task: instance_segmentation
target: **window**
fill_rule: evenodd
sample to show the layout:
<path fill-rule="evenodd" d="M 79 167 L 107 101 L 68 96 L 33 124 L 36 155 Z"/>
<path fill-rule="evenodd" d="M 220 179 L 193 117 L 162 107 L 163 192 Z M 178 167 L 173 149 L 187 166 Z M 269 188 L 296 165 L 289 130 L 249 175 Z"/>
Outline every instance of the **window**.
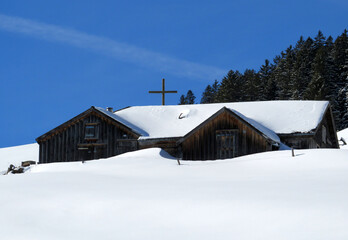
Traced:
<path fill-rule="evenodd" d="M 97 123 L 86 123 L 85 128 L 85 139 L 98 139 L 99 135 L 98 137 L 98 127 L 99 127 Z"/>
<path fill-rule="evenodd" d="M 327 136 L 326 128 L 323 124 L 322 129 L 322 142 L 326 144 L 326 140 Z"/>

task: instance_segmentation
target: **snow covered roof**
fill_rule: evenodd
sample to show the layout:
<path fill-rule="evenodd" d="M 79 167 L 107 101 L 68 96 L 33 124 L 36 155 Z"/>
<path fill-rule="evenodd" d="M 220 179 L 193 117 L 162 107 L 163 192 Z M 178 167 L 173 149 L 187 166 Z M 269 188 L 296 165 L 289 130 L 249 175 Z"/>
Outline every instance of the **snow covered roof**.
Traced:
<path fill-rule="evenodd" d="M 120 116 L 104 109 L 100 107 L 95 107 L 95 109 L 114 119 L 119 122 L 128 127 L 138 134 L 143 136 L 147 136 L 149 134 L 146 132 L 142 129 L 133 124 Z"/>
<path fill-rule="evenodd" d="M 176 105 L 160 106 L 141 106 L 131 107 L 111 113 L 101 108 L 95 108 L 108 115 L 137 132 L 141 135 L 140 139 L 182 137 L 190 132 L 214 114 L 225 107 L 233 112 L 271 139 L 279 143 L 279 138 L 276 134 L 289 134 L 297 132 L 306 133 L 316 128 L 321 121 L 329 103 L 328 101 L 259 101 L 257 102 L 221 103 L 213 104 Z"/>

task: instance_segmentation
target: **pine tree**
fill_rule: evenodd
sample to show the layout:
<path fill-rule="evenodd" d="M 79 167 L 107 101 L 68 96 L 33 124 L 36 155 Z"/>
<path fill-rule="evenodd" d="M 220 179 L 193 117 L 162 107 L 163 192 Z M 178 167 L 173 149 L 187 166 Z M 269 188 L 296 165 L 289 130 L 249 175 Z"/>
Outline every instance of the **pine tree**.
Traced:
<path fill-rule="evenodd" d="M 259 100 L 272 100 L 270 96 L 273 94 L 269 92 L 272 87 L 273 86 L 269 85 L 271 79 L 271 75 L 274 67 L 271 65 L 268 59 L 266 59 L 264 64 L 260 67 L 260 69 L 258 73 L 260 80 L 260 86 L 261 86 L 259 90 Z"/>
<path fill-rule="evenodd" d="M 181 95 L 179 102 L 179 105 L 183 105 L 187 104 L 187 103 L 186 99 L 184 95 Z"/>
<path fill-rule="evenodd" d="M 317 52 L 317 53 L 312 66 L 312 73 L 313 71 L 312 79 L 307 88 L 305 93 L 306 99 L 315 100 L 323 100 L 327 96 L 327 92 L 328 88 L 326 78 L 326 67 L 327 53 L 325 48 L 320 48 Z"/>
<path fill-rule="evenodd" d="M 282 59 L 281 55 L 277 55 L 273 60 L 273 64 L 272 62 L 271 67 L 272 70 L 266 86 L 265 89 L 265 95 L 267 96 L 267 100 L 279 100 L 279 96 L 278 93 L 280 92 L 278 88 L 277 77 L 277 67 Z"/>
<path fill-rule="evenodd" d="M 311 70 L 311 80 L 306 90 L 305 95 L 306 99 L 313 100 L 324 100 L 327 93 L 326 76 L 325 74 L 326 68 L 327 53 L 324 47 L 325 37 L 320 30 L 314 40 L 313 47 L 313 51 L 315 55 L 312 65 Z"/>
<path fill-rule="evenodd" d="M 348 84 L 343 88 L 342 88 L 340 92 L 340 96 L 342 96 L 344 94 L 346 95 L 343 97 L 345 100 L 342 107 L 343 110 L 344 111 L 340 112 L 339 126 L 338 124 L 337 128 L 339 130 L 343 129 L 348 128 L 348 100 L 347 102 L 348 96 Z"/>
<path fill-rule="evenodd" d="M 195 102 L 195 100 L 196 98 L 191 90 L 188 90 L 188 91 L 185 98 L 187 104 L 194 104 Z"/>
<path fill-rule="evenodd" d="M 200 102 L 201 104 L 210 103 L 214 103 L 215 101 L 216 94 L 218 90 L 219 85 L 217 80 L 216 79 L 213 85 L 208 85 L 202 95 L 201 101 Z"/>
<path fill-rule="evenodd" d="M 314 39 L 314 50 L 315 52 L 319 50 L 323 45 L 324 47 L 325 39 L 326 39 L 322 32 L 319 30 L 317 35 Z"/>
<path fill-rule="evenodd" d="M 294 73 L 294 77 L 292 87 L 293 86 L 291 99 L 300 100 L 304 99 L 304 93 L 308 85 L 311 80 L 311 67 L 314 56 L 312 56 L 313 46 L 313 41 L 310 37 L 304 42 L 302 36 L 297 43 L 295 49 L 296 59 L 294 63 L 294 67 L 293 69 Z"/>
<path fill-rule="evenodd" d="M 342 75 L 346 76 L 346 84 L 344 88 L 342 89 L 345 94 L 344 111 L 341 116 L 342 116 L 341 119 L 339 129 L 343 129 L 348 128 L 348 47 L 345 52 L 346 52 L 346 59 L 344 67 L 342 70 Z M 346 31 L 345 32 L 346 34 Z"/>
<path fill-rule="evenodd" d="M 256 70 L 247 69 L 241 77 L 243 82 L 244 88 L 243 92 L 245 93 L 241 96 L 240 102 L 241 101 L 253 101 L 260 100 L 261 98 L 260 93 L 260 89 L 264 87 L 262 86 L 261 85 L 260 80 L 260 76 L 254 71 Z"/>
<path fill-rule="evenodd" d="M 271 76 L 268 81 L 266 87 L 265 92 L 265 96 L 268 98 L 265 100 L 275 100 L 279 99 L 279 98 L 278 94 L 277 96 L 278 90 L 277 84 L 274 77 L 272 76 Z"/>
<path fill-rule="evenodd" d="M 333 39 L 330 35 L 326 40 L 325 45 L 326 52 L 325 71 L 325 78 L 327 90 L 325 98 L 325 100 L 329 100 L 331 104 L 333 114 L 335 122 L 339 125 L 340 119 L 340 108 L 338 105 L 338 93 L 340 89 L 338 85 L 338 70 L 334 62 L 333 49 Z"/>
<path fill-rule="evenodd" d="M 214 101 L 212 102 L 216 102 L 216 96 L 220 86 L 219 82 L 216 80 L 215 80 L 211 87 L 212 87 L 213 94 L 214 98 Z"/>
<path fill-rule="evenodd" d="M 347 108 L 346 106 L 348 90 L 347 82 L 347 78 L 348 74 L 346 66 L 346 62 L 348 58 L 348 51 L 347 53 L 348 46 L 348 42 L 347 29 L 334 41 L 332 53 L 335 68 L 337 72 L 337 77 L 336 82 L 338 90 L 337 101 L 338 120 L 336 123 L 338 129 L 342 129 L 348 127 L 348 116 L 345 116 L 347 112 Z"/>
<path fill-rule="evenodd" d="M 274 76 L 276 80 L 278 89 L 277 96 L 278 94 L 279 99 L 284 99 L 286 100 L 291 98 L 292 94 L 294 79 L 295 75 L 294 77 L 293 66 L 295 61 L 295 57 L 294 50 L 290 44 L 290 47 L 286 49 L 286 51 L 281 53 L 281 56 L 279 61 L 274 72 Z"/>
<path fill-rule="evenodd" d="M 186 93 L 186 97 L 185 95 L 181 95 L 179 103 L 179 105 L 194 104 L 195 102 L 195 100 L 196 98 L 191 90 L 188 90 L 187 95 Z"/>
<path fill-rule="evenodd" d="M 202 97 L 200 102 L 201 104 L 212 103 L 214 102 L 214 98 L 213 89 L 210 85 L 208 85 L 202 95 Z"/>
<path fill-rule="evenodd" d="M 241 74 L 237 71 L 230 70 L 227 75 L 222 80 L 220 86 L 216 95 L 216 97 L 215 101 L 218 102 L 237 102 L 241 100 L 243 95 L 244 95 L 244 87 Z"/>
<path fill-rule="evenodd" d="M 272 65 L 267 59 L 257 73 L 253 70 L 248 69 L 242 74 L 237 71 L 230 70 L 220 83 L 216 79 L 213 85 L 208 85 L 202 96 L 201 103 L 216 102 L 231 102 L 261 100 L 296 99 L 330 100 L 337 128 L 340 129 L 348 127 L 348 31 L 346 30 L 334 41 L 330 35 L 327 39 L 320 30 L 313 40 L 309 36 L 306 40 L 301 36 L 293 49 L 292 45 L 279 55 L 274 58 Z M 182 96 L 180 102 L 187 104 L 187 96 Z"/>

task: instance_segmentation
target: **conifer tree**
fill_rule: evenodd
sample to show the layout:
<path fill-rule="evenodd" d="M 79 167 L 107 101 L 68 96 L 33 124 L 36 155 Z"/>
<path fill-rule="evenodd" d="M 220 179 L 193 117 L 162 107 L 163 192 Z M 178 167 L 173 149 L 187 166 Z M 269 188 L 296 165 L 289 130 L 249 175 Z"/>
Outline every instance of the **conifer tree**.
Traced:
<path fill-rule="evenodd" d="M 184 95 L 181 95 L 179 102 L 179 105 L 183 105 L 187 104 L 187 103 L 186 99 Z"/>
<path fill-rule="evenodd" d="M 260 67 L 260 69 L 258 73 L 260 80 L 260 84 L 261 88 L 259 91 L 259 100 L 273 100 L 268 97 L 272 94 L 268 91 L 270 91 L 271 85 L 269 85 L 271 79 L 271 75 L 273 70 L 273 66 L 270 63 L 268 59 L 266 59 L 264 64 Z"/>
<path fill-rule="evenodd" d="M 202 95 L 202 97 L 200 102 L 201 104 L 212 103 L 214 102 L 214 98 L 213 89 L 210 85 L 208 85 Z"/>
<path fill-rule="evenodd" d="M 274 72 L 277 83 L 278 90 L 277 94 L 280 100 L 281 99 L 286 99 L 284 100 L 290 99 L 290 98 L 292 94 L 291 90 L 293 89 L 294 77 L 293 67 L 295 60 L 294 50 L 290 44 L 290 47 L 286 49 L 286 51 L 281 53 L 281 57 Z"/>
<path fill-rule="evenodd" d="M 327 54 L 326 49 L 322 47 L 318 50 L 312 66 L 312 79 L 307 88 L 306 91 L 305 96 L 306 94 L 306 99 L 313 100 L 324 100 L 327 95 L 327 90 L 328 88 L 326 78 L 326 66 Z"/>
<path fill-rule="evenodd" d="M 314 39 L 314 45 L 313 45 L 315 53 L 323 46 L 324 46 L 324 45 L 326 39 L 322 32 L 319 30 L 317 35 Z"/>
<path fill-rule="evenodd" d="M 214 98 L 214 101 L 212 102 L 216 102 L 216 96 L 220 86 L 219 82 L 216 80 L 215 80 L 211 87 L 212 87 L 213 94 Z"/>
<path fill-rule="evenodd" d="M 345 115 L 347 111 L 347 107 L 346 106 L 348 89 L 347 82 L 348 72 L 347 74 L 346 62 L 348 58 L 348 54 L 347 52 L 348 46 L 348 42 L 347 29 L 334 41 L 332 53 L 334 64 L 337 71 L 337 77 L 336 81 L 338 90 L 337 101 L 337 110 L 339 113 L 337 118 L 340 120 L 337 123 L 337 128 L 340 129 L 348 127 L 348 121 L 346 121 L 347 117 L 343 115 Z"/>
<path fill-rule="evenodd" d="M 278 88 L 274 77 L 272 76 L 271 76 L 268 81 L 266 86 L 265 91 L 266 100 L 275 100 L 279 99 L 279 96 L 277 95 L 278 91 Z"/>
<path fill-rule="evenodd" d="M 345 96 L 345 100 L 343 109 L 344 109 L 342 114 L 341 115 L 341 119 L 339 127 L 339 129 L 343 129 L 348 128 L 348 47 L 345 52 L 346 52 L 346 59 L 344 67 L 342 71 L 342 75 L 346 76 L 346 84 L 344 88 L 341 90 L 346 94 Z"/>
<path fill-rule="evenodd" d="M 338 71 L 334 62 L 333 51 L 333 39 L 330 35 L 326 40 L 325 45 L 326 54 L 325 69 L 325 78 L 327 91 L 326 93 L 325 100 L 329 100 L 331 104 L 332 108 L 333 115 L 336 123 L 337 122 L 338 125 L 340 121 L 340 108 L 338 105 L 338 99 L 337 94 L 340 90 L 338 84 Z"/>
<path fill-rule="evenodd" d="M 187 104 L 194 104 L 195 102 L 195 100 L 196 98 L 191 90 L 188 90 L 188 91 L 185 98 Z"/>
<path fill-rule="evenodd" d="M 185 95 L 181 95 L 179 103 L 179 105 L 194 104 L 195 102 L 195 100 L 196 98 L 191 90 L 188 90 L 187 95 L 186 93 L 186 97 Z"/>
<path fill-rule="evenodd" d="M 227 75 L 222 80 L 218 91 L 216 95 L 216 102 L 237 102 L 241 100 L 244 93 L 244 88 L 241 76 L 241 74 L 237 71 L 230 70 Z"/>
<path fill-rule="evenodd" d="M 248 69 L 242 74 L 237 71 L 230 70 L 220 83 L 216 80 L 213 84 L 208 86 L 202 96 L 201 102 L 228 102 L 262 100 L 295 99 L 300 99 L 329 100 L 331 104 L 337 128 L 337 129 L 348 128 L 348 31 L 344 29 L 344 32 L 334 40 L 330 35 L 327 39 L 320 30 L 313 40 L 309 36 L 306 40 L 301 36 L 294 48 L 291 46 L 274 58 L 272 65 L 267 59 L 256 74 L 255 70 Z"/>
<path fill-rule="evenodd" d="M 310 81 L 309 75 L 309 71 L 308 71 L 310 64 L 308 64 L 308 57 L 307 57 L 311 44 L 308 39 L 304 42 L 302 35 L 297 43 L 294 50 L 295 52 L 295 58 L 293 68 L 293 82 L 291 91 L 292 93 L 290 99 L 297 100 L 303 99 L 303 93 L 305 89 Z"/>
<path fill-rule="evenodd" d="M 261 87 L 263 90 L 263 86 L 261 86 L 260 79 L 259 75 L 254 71 L 256 70 L 246 69 L 244 73 L 241 77 L 243 82 L 244 88 L 243 95 L 242 95 L 240 100 L 245 101 L 253 101 L 260 100 L 261 96 L 260 95 L 261 90 L 260 92 Z"/>
<path fill-rule="evenodd" d="M 219 84 L 217 80 L 215 80 L 214 84 L 210 85 L 208 85 L 202 95 L 201 102 L 200 102 L 201 104 L 210 103 L 214 103 L 215 101 L 216 94 L 218 90 L 219 86 Z"/>

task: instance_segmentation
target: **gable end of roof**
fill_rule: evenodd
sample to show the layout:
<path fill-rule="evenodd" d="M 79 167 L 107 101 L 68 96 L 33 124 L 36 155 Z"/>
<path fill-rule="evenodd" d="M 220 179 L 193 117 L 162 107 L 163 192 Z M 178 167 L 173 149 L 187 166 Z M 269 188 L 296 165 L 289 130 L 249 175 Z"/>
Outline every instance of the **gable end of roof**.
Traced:
<path fill-rule="evenodd" d="M 261 136 L 273 144 L 274 143 L 280 143 L 280 141 L 277 135 L 275 133 L 273 134 L 277 136 L 277 139 L 274 139 L 263 132 L 256 127 L 254 126 L 241 116 L 240 116 L 233 111 L 232 111 L 228 108 L 224 106 L 210 117 L 203 122 L 195 128 L 193 129 L 178 141 L 177 144 L 180 144 L 190 137 L 196 132 L 205 126 L 206 124 L 214 119 L 220 115 L 224 113 L 227 113 L 234 117 L 255 131 Z"/>
<path fill-rule="evenodd" d="M 37 143 L 39 143 L 43 141 L 53 135 L 55 135 L 63 131 L 70 126 L 83 119 L 94 112 L 95 113 L 101 115 L 106 118 L 115 123 L 122 126 L 125 130 L 131 133 L 136 137 L 140 137 L 140 134 L 136 132 L 132 129 L 101 111 L 99 111 L 96 107 L 92 106 L 90 108 L 76 116 L 60 125 L 35 139 Z"/>

